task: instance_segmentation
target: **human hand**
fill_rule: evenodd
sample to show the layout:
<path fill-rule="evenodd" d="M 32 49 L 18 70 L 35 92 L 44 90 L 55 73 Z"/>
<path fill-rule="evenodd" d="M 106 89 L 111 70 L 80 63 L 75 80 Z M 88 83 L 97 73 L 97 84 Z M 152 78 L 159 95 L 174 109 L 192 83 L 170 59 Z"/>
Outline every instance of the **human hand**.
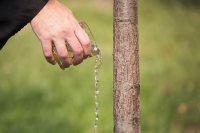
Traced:
<path fill-rule="evenodd" d="M 88 36 L 84 30 L 81 27 L 78 22 L 73 15 L 70 9 L 69 9 L 65 6 L 56 0 L 49 0 L 49 1 L 41 11 L 35 16 L 31 22 L 31 25 L 33 30 L 39 39 L 42 45 L 44 55 L 47 61 L 52 64 L 55 64 L 56 62 L 53 55 L 52 50 L 52 45 L 55 45 L 59 58 L 64 68 L 68 68 L 71 64 L 75 65 L 80 64 L 83 60 L 85 58 L 90 55 L 91 51 L 91 47 L 90 40 Z M 67 50 L 66 44 L 68 44 L 73 53 L 73 59 L 69 58 L 69 54 Z"/>

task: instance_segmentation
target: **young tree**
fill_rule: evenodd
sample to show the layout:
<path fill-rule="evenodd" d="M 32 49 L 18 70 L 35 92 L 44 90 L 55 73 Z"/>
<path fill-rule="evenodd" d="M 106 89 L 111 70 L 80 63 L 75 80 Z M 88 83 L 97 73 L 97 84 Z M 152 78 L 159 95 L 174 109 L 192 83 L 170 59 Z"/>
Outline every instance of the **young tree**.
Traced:
<path fill-rule="evenodd" d="M 137 25 L 138 27 L 137 12 L 137 0 L 114 0 L 114 58 L 114 114 L 114 133 L 140 133 L 140 113 L 139 94 L 140 90 L 139 69 L 138 43 L 138 32 Z"/>

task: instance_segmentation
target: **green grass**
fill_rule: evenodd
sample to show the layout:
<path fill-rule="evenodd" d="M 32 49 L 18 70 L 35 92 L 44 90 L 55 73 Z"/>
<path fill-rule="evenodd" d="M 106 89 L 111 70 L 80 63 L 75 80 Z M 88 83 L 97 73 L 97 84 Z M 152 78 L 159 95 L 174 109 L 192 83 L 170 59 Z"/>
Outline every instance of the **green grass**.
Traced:
<path fill-rule="evenodd" d="M 200 91 L 199 74 L 200 63 L 199 44 L 200 40 L 199 36 L 200 26 L 199 10 L 195 8 L 188 9 L 180 5 L 168 6 L 155 1 L 139 1 L 140 64 L 141 76 L 141 124 L 143 133 L 196 133 L 200 132 L 200 112 L 199 95 Z M 87 59 L 81 65 L 70 68 L 64 71 L 60 70 L 58 66 L 52 66 L 47 63 L 43 57 L 42 51 L 39 43 L 35 36 L 31 31 L 30 26 L 26 28 L 10 39 L 8 43 L 0 53 L 0 133 L 90 133 L 94 131 L 92 127 L 94 120 L 94 101 L 93 72 L 94 58 Z M 112 51 L 112 8 L 110 2 L 106 2 L 86 0 L 80 1 L 66 1 L 65 3 L 71 8 L 78 19 L 86 21 L 90 26 L 94 34 L 103 55 L 103 63 L 100 72 L 101 85 L 100 106 L 100 116 L 99 133 L 111 133 L 113 129 L 112 102 L 112 80 L 113 76 Z"/>
<path fill-rule="evenodd" d="M 140 18 L 139 21 L 140 36 L 141 80 L 141 94 L 142 98 L 141 102 L 142 110 L 142 128 L 144 133 L 195 133 L 200 132 L 200 129 L 198 125 L 200 125 L 199 119 L 200 121 L 199 88 L 200 87 L 199 80 L 200 79 L 199 72 L 200 59 L 199 50 L 199 42 L 200 20 L 198 16 L 199 10 L 197 9 L 189 9 L 180 5 L 168 6 L 152 1 L 145 5 L 145 2 L 140 2 L 139 9 Z"/>

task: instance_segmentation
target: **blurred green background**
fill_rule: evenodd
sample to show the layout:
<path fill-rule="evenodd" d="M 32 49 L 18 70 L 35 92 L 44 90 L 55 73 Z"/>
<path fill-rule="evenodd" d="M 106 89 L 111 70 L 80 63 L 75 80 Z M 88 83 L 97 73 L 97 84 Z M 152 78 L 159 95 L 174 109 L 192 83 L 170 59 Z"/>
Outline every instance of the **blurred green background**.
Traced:
<path fill-rule="evenodd" d="M 143 133 L 200 133 L 200 69 L 200 56 L 199 52 L 200 48 L 200 17 L 199 0 L 139 0 L 139 29 L 141 84 L 141 125 Z M 64 71 L 60 70 L 58 66 L 52 66 L 47 63 L 43 57 L 42 51 L 39 42 L 29 26 L 20 31 L 16 36 L 12 37 L 0 53 L 0 133 L 92 133 L 94 120 L 94 95 L 93 74 L 94 58 L 87 59 L 80 65 L 76 67 L 72 67 Z M 90 26 L 94 34 L 103 55 L 103 63 L 100 72 L 101 85 L 100 106 L 100 114 L 99 133 L 113 133 L 112 90 L 113 67 L 112 60 L 112 1 L 108 0 L 79 0 L 73 1 L 68 0 L 63 2 L 70 7 L 78 19 L 86 21 Z"/>

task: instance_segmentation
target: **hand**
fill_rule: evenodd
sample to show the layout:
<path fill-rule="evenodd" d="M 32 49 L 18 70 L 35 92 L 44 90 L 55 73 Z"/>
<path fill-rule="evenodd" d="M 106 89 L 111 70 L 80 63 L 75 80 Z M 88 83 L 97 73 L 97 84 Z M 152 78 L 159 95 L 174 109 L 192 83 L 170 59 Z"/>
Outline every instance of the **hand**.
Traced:
<path fill-rule="evenodd" d="M 78 22 L 73 15 L 70 9 L 69 9 L 65 6 L 56 0 L 49 0 L 49 1 L 41 11 L 35 16 L 31 22 L 31 25 L 33 30 L 41 42 L 43 50 L 44 55 L 46 59 L 49 63 L 54 64 L 56 63 L 52 53 L 52 44 L 54 44 L 56 48 L 59 58 L 62 63 L 63 67 L 68 68 L 71 64 L 75 65 L 80 64 L 83 60 L 85 58 L 91 53 L 91 46 L 89 38 L 85 31 L 82 29 Z M 74 56 L 72 60 L 70 60 L 66 46 L 67 43 L 72 50 Z"/>

